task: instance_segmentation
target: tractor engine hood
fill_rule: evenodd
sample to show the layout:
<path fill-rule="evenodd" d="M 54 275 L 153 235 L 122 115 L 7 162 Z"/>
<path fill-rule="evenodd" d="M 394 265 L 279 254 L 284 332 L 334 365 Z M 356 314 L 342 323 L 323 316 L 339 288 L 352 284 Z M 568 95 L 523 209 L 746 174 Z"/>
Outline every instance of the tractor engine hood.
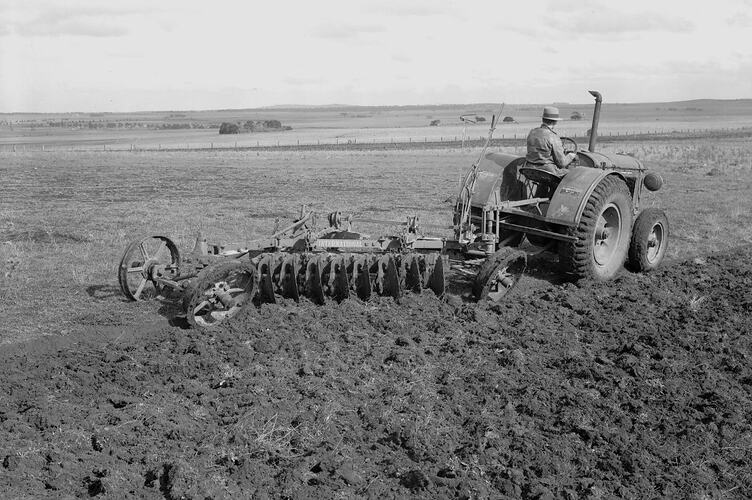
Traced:
<path fill-rule="evenodd" d="M 598 152 L 579 151 L 577 157 L 578 165 L 603 169 L 630 170 L 642 171 L 644 168 L 641 162 L 632 156 L 621 154 L 606 155 Z"/>

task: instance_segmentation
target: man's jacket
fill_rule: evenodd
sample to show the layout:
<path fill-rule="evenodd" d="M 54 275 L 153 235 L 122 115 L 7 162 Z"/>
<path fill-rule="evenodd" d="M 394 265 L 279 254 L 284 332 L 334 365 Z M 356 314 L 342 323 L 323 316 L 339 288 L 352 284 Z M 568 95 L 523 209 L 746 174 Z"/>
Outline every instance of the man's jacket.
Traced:
<path fill-rule="evenodd" d="M 539 127 L 531 130 L 527 138 L 527 152 L 526 159 L 527 163 L 535 167 L 555 173 L 557 172 L 557 167 L 561 168 L 565 168 L 568 163 L 563 148 L 561 140 L 557 134 L 545 124 L 543 124 Z"/>

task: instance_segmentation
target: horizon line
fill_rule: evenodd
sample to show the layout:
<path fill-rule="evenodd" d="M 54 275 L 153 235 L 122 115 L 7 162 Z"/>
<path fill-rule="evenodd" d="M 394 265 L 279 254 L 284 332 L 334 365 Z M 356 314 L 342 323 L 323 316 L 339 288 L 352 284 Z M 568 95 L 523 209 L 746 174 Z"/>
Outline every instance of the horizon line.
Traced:
<path fill-rule="evenodd" d="M 373 105 L 341 104 L 277 104 L 254 107 L 232 108 L 182 109 L 137 109 L 125 111 L 11 111 L 0 111 L 0 115 L 49 115 L 72 114 L 108 114 L 159 113 L 181 113 L 192 112 L 196 113 L 219 112 L 262 111 L 278 111 L 297 110 L 295 111 L 330 109 L 334 110 L 343 109 L 369 109 L 442 108 L 466 106 L 498 106 L 502 104 L 509 106 L 543 106 L 547 105 L 564 106 L 584 106 L 592 104 L 592 101 L 579 103 L 575 102 L 527 103 L 512 103 L 490 102 L 426 104 L 395 104 Z M 602 104 L 621 105 L 646 105 L 690 103 L 702 101 L 724 102 L 747 101 L 752 101 L 752 97 L 748 98 L 698 98 L 672 101 L 609 102 L 604 100 Z"/>

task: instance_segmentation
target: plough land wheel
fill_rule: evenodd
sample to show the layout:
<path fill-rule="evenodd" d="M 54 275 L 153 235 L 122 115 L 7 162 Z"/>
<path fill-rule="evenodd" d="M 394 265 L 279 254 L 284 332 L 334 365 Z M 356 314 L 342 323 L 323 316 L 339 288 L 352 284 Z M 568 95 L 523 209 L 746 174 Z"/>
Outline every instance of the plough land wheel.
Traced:
<path fill-rule="evenodd" d="M 123 294 L 130 300 L 137 301 L 150 299 L 162 294 L 162 288 L 155 279 L 160 278 L 171 279 L 179 274 L 180 255 L 175 243 L 165 236 L 151 236 L 132 241 L 127 247 L 119 263 L 118 276 L 119 285 Z"/>
<path fill-rule="evenodd" d="M 250 304 L 254 293 L 255 269 L 249 261 L 231 260 L 232 261 L 218 263 L 203 270 L 197 277 L 193 293 L 187 303 L 186 318 L 192 326 L 202 328 L 213 328 L 237 314 L 245 305 Z"/>
<path fill-rule="evenodd" d="M 658 267 L 664 258 L 668 246 L 669 228 L 668 219 L 662 210 L 655 208 L 649 208 L 641 212 L 634 225 L 629 252 L 629 265 L 633 270 L 645 272 L 650 271 Z"/>
<path fill-rule="evenodd" d="M 523 251 L 507 247 L 503 247 L 493 254 L 483 263 L 473 283 L 473 292 L 477 299 L 481 300 L 485 299 L 495 302 L 500 302 L 509 294 L 518 283 L 527 265 L 527 254 Z"/>
<path fill-rule="evenodd" d="M 571 233 L 577 237 L 576 241 L 562 245 L 562 261 L 577 278 L 590 278 L 600 281 L 610 280 L 620 271 L 626 259 L 630 244 L 632 221 L 632 207 L 630 194 L 625 182 L 613 174 L 602 179 L 588 199 L 578 226 Z"/>

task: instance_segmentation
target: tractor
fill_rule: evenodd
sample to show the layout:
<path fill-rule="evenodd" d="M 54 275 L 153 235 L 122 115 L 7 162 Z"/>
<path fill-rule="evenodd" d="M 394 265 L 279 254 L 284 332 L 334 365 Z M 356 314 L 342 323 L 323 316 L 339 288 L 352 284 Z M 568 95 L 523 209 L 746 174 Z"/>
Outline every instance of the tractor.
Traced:
<path fill-rule="evenodd" d="M 440 297 L 447 292 L 447 276 L 456 273 L 473 276 L 473 294 L 478 300 L 503 301 L 523 276 L 529 255 L 546 252 L 558 254 L 561 265 L 576 279 L 612 280 L 627 261 L 635 271 L 650 271 L 660 265 L 667 250 L 669 225 L 664 212 L 656 208 L 641 209 L 642 189 L 659 190 L 663 180 L 629 155 L 606 155 L 596 152 L 597 130 L 602 98 L 599 92 L 591 91 L 595 104 L 588 150 L 582 150 L 572 138 L 561 138 L 566 150 L 578 153 L 563 178 L 526 165 L 525 158 L 497 152 L 487 152 L 499 116 L 493 116 L 487 139 L 479 156 L 465 176 L 454 206 L 453 238 L 426 235 L 414 215 L 401 222 L 345 217 L 339 212 L 328 213 L 322 228 L 317 214 L 302 208 L 299 216 L 290 225 L 268 237 L 247 242 L 243 248 L 228 249 L 218 244 L 209 244 L 199 233 L 192 251 L 182 257 L 175 243 L 166 236 L 148 236 L 134 240 L 126 248 L 117 271 L 121 292 L 130 300 L 176 295 L 189 324 L 202 329 L 220 325 L 246 306 L 287 300 L 298 301 L 304 298 L 318 304 L 349 299 L 368 300 L 375 294 L 399 299 L 403 293 L 430 291 Z M 401 224 L 401 233 L 372 238 L 352 230 L 355 222 Z"/>
<path fill-rule="evenodd" d="M 576 279 L 610 280 L 621 270 L 625 262 L 635 271 L 649 271 L 658 267 L 665 255 L 668 243 L 669 225 L 665 213 L 656 207 L 642 208 L 643 189 L 658 191 L 664 183 L 659 175 L 647 172 L 641 162 L 631 156 L 622 154 L 606 155 L 596 151 L 597 135 L 602 99 L 600 92 L 590 91 L 595 103 L 588 149 L 583 151 L 572 138 L 561 137 L 565 152 L 574 151 L 577 155 L 563 177 L 527 165 L 524 157 L 484 151 L 465 177 L 454 210 L 455 239 L 447 242 L 447 251 L 463 255 L 475 255 L 485 259 L 474 281 L 473 292 L 480 299 L 500 300 L 516 283 L 526 264 L 528 253 L 519 249 L 525 238 L 539 252 L 546 250 L 557 253 L 563 268 Z"/>

